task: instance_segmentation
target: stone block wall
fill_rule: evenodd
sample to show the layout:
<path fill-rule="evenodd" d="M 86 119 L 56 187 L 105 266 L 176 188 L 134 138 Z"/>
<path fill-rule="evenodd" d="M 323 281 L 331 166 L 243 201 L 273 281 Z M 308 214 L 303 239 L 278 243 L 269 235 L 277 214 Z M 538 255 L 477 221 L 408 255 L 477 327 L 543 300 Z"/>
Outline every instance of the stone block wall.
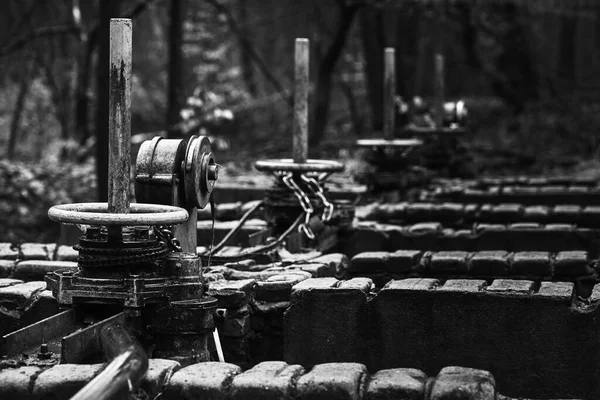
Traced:
<path fill-rule="evenodd" d="M 299 365 L 291 365 L 280 361 L 264 362 L 243 373 L 239 366 L 227 363 L 210 362 L 195 364 L 182 368 L 177 362 L 159 359 L 150 359 L 149 369 L 140 386 L 134 393 L 136 398 L 175 400 L 193 400 L 202 399 L 221 400 L 280 399 L 297 400 L 312 399 L 335 400 L 484 400 L 511 399 L 500 394 L 494 376 L 487 371 L 454 366 L 444 367 L 432 377 L 415 368 L 395 368 L 369 373 L 365 365 L 357 363 L 330 363 L 317 365 L 308 371 Z M 103 369 L 102 364 L 84 365 L 62 364 L 44 370 L 37 367 L 24 367 L 0 370 L 0 399 L 69 399 Z"/>
<path fill-rule="evenodd" d="M 501 391 L 507 395 L 539 398 L 558 397 L 600 398 L 600 331 L 598 302 L 600 298 L 600 285 L 596 286 L 588 298 L 580 298 L 570 282 L 535 282 L 524 280 L 497 279 L 493 281 L 460 279 L 443 281 L 435 279 L 415 278 L 391 281 L 379 292 L 373 292 L 369 279 L 357 278 L 346 281 L 325 278 L 305 280 L 293 288 L 290 305 L 285 314 L 285 362 L 301 364 L 308 368 L 315 364 L 331 362 L 357 362 L 365 364 L 370 370 L 393 368 L 418 368 L 431 375 L 447 364 L 489 370 L 495 377 Z"/>
<path fill-rule="evenodd" d="M 494 224 L 477 224 L 469 229 L 457 229 L 449 228 L 438 222 L 430 222 L 411 225 L 395 225 L 364 221 L 356 223 L 353 230 L 341 241 L 340 252 L 350 257 L 363 252 L 378 251 L 386 251 L 390 252 L 407 249 L 426 251 L 470 251 L 503 250 L 512 252 L 525 251 L 545 251 L 550 252 L 579 250 L 588 252 L 591 257 L 598 257 L 600 250 L 600 229 L 581 228 L 568 224 L 551 224 L 543 225 L 536 223 Z"/>
<path fill-rule="evenodd" d="M 371 252 L 359 253 L 353 257 L 347 270 L 347 277 L 367 277 L 373 279 L 377 287 L 381 287 L 392 279 L 401 279 L 413 277 L 456 278 L 474 278 L 490 280 L 496 278 L 527 279 L 537 281 L 566 281 L 575 282 L 581 293 L 592 288 L 594 283 L 598 282 L 598 260 L 590 258 L 586 251 L 563 251 L 556 253 L 539 251 L 517 252 L 510 252 L 502 250 L 473 252 L 457 251 L 440 251 L 398 250 L 394 252 Z"/>
<path fill-rule="evenodd" d="M 596 186 L 579 185 L 575 182 L 571 184 L 527 185 L 513 185 L 477 187 L 453 186 L 434 190 L 429 193 L 423 193 L 423 199 L 430 201 L 436 201 L 485 204 L 516 203 L 528 205 L 552 205 L 567 204 L 590 205 L 596 206 L 600 205 L 600 189 Z"/>
<path fill-rule="evenodd" d="M 583 206 L 575 204 L 570 204 L 550 206 L 542 205 L 533 205 L 529 206 L 518 203 L 486 204 L 466 203 L 449 203 L 445 202 L 435 203 L 422 202 L 414 203 L 399 202 L 382 204 L 376 203 L 358 207 L 356 213 L 358 219 L 365 221 L 393 222 L 408 225 L 422 222 L 437 221 L 454 228 L 464 227 L 477 223 L 506 224 L 511 223 L 570 224 L 580 227 L 594 228 L 600 226 L 600 206 Z"/>

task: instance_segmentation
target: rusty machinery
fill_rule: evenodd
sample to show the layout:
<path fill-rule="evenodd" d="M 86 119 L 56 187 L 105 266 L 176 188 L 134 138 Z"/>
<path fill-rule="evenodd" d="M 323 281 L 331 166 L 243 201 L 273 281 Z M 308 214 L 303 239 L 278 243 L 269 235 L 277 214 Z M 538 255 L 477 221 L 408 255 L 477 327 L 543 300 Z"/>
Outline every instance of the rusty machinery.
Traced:
<path fill-rule="evenodd" d="M 329 199 L 325 182 L 331 174 L 344 171 L 344 165 L 338 161 L 314 159 L 308 159 L 308 107 L 309 79 L 309 39 L 297 39 L 295 45 L 295 86 L 293 132 L 293 158 L 285 159 L 259 160 L 255 164 L 255 169 L 274 175 L 274 184 L 267 192 L 263 202 L 271 232 L 278 234 L 286 230 L 297 228 L 304 238 L 314 241 L 313 246 L 320 250 L 325 250 L 334 246 L 339 230 L 349 228 L 354 217 L 354 206 L 348 201 Z"/>
<path fill-rule="evenodd" d="M 234 261 L 244 258 L 264 257 L 271 258 L 268 253 L 284 244 L 289 251 L 295 252 L 308 248 L 324 251 L 330 250 L 336 246 L 339 233 L 350 227 L 354 216 L 354 206 L 350 201 L 329 199 L 325 182 L 331 174 L 345 170 L 343 163 L 331 160 L 308 159 L 308 104 L 309 80 L 309 39 L 297 39 L 295 45 L 295 85 L 293 131 L 293 158 L 256 161 L 255 168 L 259 171 L 272 174 L 275 179 L 273 186 L 268 190 L 263 200 L 247 211 L 236 226 L 213 249 L 213 254 L 218 253 L 248 219 L 257 212 L 262 211 L 268 222 L 268 228 L 250 236 L 250 247 L 238 255 L 222 256 L 217 255 L 213 258 L 220 262 Z"/>
<path fill-rule="evenodd" d="M 217 304 L 216 298 L 205 296 L 200 258 L 196 253 L 196 209 L 206 206 L 217 178 L 217 167 L 208 138 L 192 136 L 191 140 L 154 138 L 142 144 L 137 158 L 135 187 L 138 203 L 129 203 L 130 167 L 130 145 L 131 20 L 113 19 L 111 23 L 111 63 L 109 151 L 109 201 L 105 203 L 84 203 L 52 206 L 47 214 L 51 219 L 61 223 L 74 224 L 84 231 L 76 248 L 79 252 L 77 272 L 57 271 L 48 274 L 45 279 L 63 312 L 5 336 L 2 345 L 4 354 L 20 354 L 42 344 L 42 358 L 69 363 L 80 362 L 102 350 L 108 355 L 129 351 L 137 366 L 132 376 L 140 376 L 140 365 L 148 365 L 140 348 L 152 349 L 153 356 L 177 360 L 183 365 L 210 360 L 207 341 L 214 328 L 213 314 Z"/>
<path fill-rule="evenodd" d="M 401 129 L 399 135 L 396 125 L 398 102 L 396 91 L 395 51 L 391 48 L 384 48 L 383 138 L 358 140 L 355 145 L 364 151 L 364 159 L 371 168 L 357 176 L 358 180 L 368 185 L 372 192 L 400 189 L 404 191 L 427 183 L 441 168 L 451 164 L 454 150 L 462 147 L 457 145 L 457 139 L 466 133 L 467 111 L 464 101 L 444 102 L 444 68 L 442 55 L 436 55 L 435 94 L 434 112 L 432 116 L 428 107 L 418 99 L 412 108 L 400 101 L 401 114 L 411 117 L 409 123 Z"/>

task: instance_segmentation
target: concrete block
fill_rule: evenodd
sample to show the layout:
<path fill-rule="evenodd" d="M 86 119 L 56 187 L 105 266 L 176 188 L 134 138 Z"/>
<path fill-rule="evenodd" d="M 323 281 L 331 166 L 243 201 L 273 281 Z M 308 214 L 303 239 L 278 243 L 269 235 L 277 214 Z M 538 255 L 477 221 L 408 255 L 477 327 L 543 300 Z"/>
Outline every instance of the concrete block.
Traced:
<path fill-rule="evenodd" d="M 63 270 L 75 272 L 78 270 L 77 263 L 69 261 L 58 261 L 36 260 L 29 260 L 25 261 L 21 261 L 16 264 L 13 275 L 16 279 L 21 279 L 25 281 L 42 281 L 45 275 L 49 272 L 59 271 Z"/>
<path fill-rule="evenodd" d="M 203 399 L 208 400 L 224 400 L 228 398 L 230 386 L 233 378 L 241 372 L 241 367 L 228 363 L 210 362 L 205 362 L 191 365 L 181 369 L 174 373 L 163 395 L 166 400 L 178 400 L 182 399 L 189 400 Z"/>
<path fill-rule="evenodd" d="M 231 387 L 231 399 L 237 400 L 272 399 L 289 399 L 293 398 L 292 394 L 297 380 L 305 371 L 300 365 L 289 365 L 284 362 L 278 361 L 263 362 L 244 372 L 234 377 Z"/>
<path fill-rule="evenodd" d="M 17 368 L 9 368 L 0 370 L 0 398 L 5 399 L 21 399 L 25 400 L 36 399 L 39 397 L 33 395 L 33 385 L 38 375 L 42 372 L 42 368 L 31 366 L 25 366 Z"/>
<path fill-rule="evenodd" d="M 324 364 L 316 365 L 311 371 L 299 378 L 296 387 L 296 398 L 299 400 L 313 400 L 326 398 L 329 400 L 361 400 L 364 389 L 364 385 L 367 374 L 367 370 L 364 365 L 356 363 L 328 363 Z"/>
<path fill-rule="evenodd" d="M 59 400 L 65 399 L 69 399 L 74 395 L 99 373 L 104 368 L 104 364 L 59 364 L 41 373 L 37 378 L 33 387 L 33 395 L 38 398 L 51 398 Z"/>
<path fill-rule="evenodd" d="M 369 377 L 364 397 L 367 400 L 386 400 L 393 399 L 416 400 L 421 400 L 425 398 L 425 384 L 427 380 L 427 375 L 420 370 L 407 368 L 397 368 L 393 369 L 380 370 Z"/>
<path fill-rule="evenodd" d="M 493 377 L 489 372 L 470 368 L 456 367 L 446 367 L 441 370 L 432 385 L 428 400 L 496 400 L 495 382 Z"/>
<path fill-rule="evenodd" d="M 290 306 L 284 315 L 284 330 L 285 334 L 284 349 L 284 360 L 290 364 L 299 364 L 307 367 L 320 363 L 322 359 L 331 362 L 341 362 L 359 360 L 363 358 L 368 347 L 364 339 L 368 332 L 367 299 L 368 295 L 364 279 L 343 288 L 337 287 L 340 283 L 331 278 L 308 279 L 293 287 Z"/>

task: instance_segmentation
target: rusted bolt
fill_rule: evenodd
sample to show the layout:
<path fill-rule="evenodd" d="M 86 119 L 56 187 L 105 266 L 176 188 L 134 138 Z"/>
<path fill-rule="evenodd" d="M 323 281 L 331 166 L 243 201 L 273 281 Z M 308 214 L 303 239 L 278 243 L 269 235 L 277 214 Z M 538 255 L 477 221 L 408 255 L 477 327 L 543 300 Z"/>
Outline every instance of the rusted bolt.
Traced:
<path fill-rule="evenodd" d="M 86 238 L 90 240 L 97 240 L 101 239 L 101 228 L 92 226 L 87 228 L 86 233 Z"/>
<path fill-rule="evenodd" d="M 134 227 L 133 235 L 135 240 L 148 240 L 149 238 L 149 229 L 145 227 Z"/>
<path fill-rule="evenodd" d="M 40 350 L 38 353 L 38 358 L 41 359 L 49 359 L 52 355 L 51 351 L 50 353 L 49 350 L 47 342 L 40 345 Z"/>
<path fill-rule="evenodd" d="M 212 181 L 216 181 L 218 178 L 218 166 L 215 164 L 210 164 L 208 167 L 208 175 L 207 173 L 208 180 Z"/>

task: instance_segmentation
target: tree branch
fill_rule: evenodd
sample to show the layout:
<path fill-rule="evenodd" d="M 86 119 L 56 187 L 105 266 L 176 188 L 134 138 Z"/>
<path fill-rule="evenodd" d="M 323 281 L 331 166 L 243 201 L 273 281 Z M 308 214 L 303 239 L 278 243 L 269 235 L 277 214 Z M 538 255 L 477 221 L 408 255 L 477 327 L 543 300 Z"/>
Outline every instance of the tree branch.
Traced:
<path fill-rule="evenodd" d="M 42 27 L 21 36 L 12 42 L 0 48 L 0 57 L 7 55 L 22 49 L 25 44 L 38 38 L 66 34 L 78 34 L 79 30 L 74 24 L 67 24 L 66 25 L 48 26 Z"/>
<path fill-rule="evenodd" d="M 264 61 L 260 56 L 238 26 L 235 19 L 227 7 L 226 7 L 217 0 L 205 0 L 210 4 L 220 13 L 224 14 L 232 31 L 239 39 L 240 44 L 244 47 L 248 54 L 257 65 L 261 72 L 269 82 L 273 85 L 276 90 L 291 108 L 293 108 L 293 100 L 287 91 L 275 76 L 273 75 Z"/>
<path fill-rule="evenodd" d="M 81 29 L 75 23 L 69 23 L 67 24 L 41 27 L 22 35 L 16 39 L 0 48 L 0 57 L 6 56 L 23 48 L 23 46 L 32 41 L 38 38 L 61 35 L 75 35 L 79 37 L 81 36 Z M 156 0 L 145 0 L 139 2 L 124 14 L 121 18 L 134 18 L 146 9 L 149 4 Z M 97 38 L 98 23 L 91 30 L 90 28 L 89 36 L 92 48 Z"/>

